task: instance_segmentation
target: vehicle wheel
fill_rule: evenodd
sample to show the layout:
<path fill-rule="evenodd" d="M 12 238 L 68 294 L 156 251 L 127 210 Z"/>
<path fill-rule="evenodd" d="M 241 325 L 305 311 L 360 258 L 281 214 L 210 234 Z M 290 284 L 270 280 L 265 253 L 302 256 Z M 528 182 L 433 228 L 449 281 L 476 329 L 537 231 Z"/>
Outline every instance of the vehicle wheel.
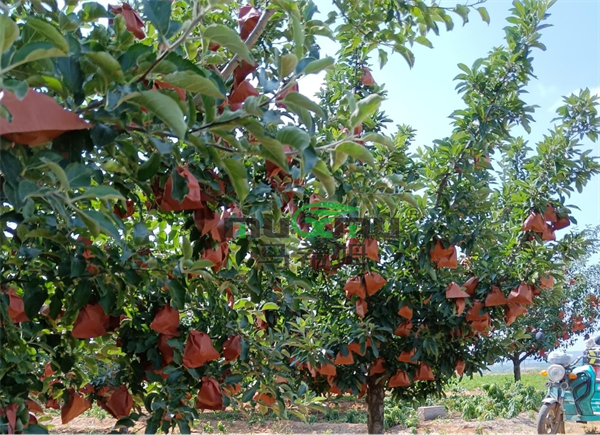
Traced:
<path fill-rule="evenodd" d="M 562 412 L 560 404 L 556 403 L 550 404 L 543 404 L 538 414 L 537 423 L 537 430 L 538 434 L 551 434 L 564 433 L 564 424 Z"/>

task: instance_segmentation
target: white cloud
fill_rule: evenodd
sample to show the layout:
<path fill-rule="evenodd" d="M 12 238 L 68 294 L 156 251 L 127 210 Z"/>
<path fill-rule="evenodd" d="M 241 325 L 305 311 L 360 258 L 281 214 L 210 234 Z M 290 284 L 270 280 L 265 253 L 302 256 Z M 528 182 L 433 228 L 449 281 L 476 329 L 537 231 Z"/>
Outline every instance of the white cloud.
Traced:
<path fill-rule="evenodd" d="M 314 94 L 318 93 L 325 82 L 325 76 L 326 72 L 322 71 L 321 73 L 308 75 L 299 80 L 298 83 L 300 93 L 304 95 L 314 101 L 318 103 L 319 99 Z"/>

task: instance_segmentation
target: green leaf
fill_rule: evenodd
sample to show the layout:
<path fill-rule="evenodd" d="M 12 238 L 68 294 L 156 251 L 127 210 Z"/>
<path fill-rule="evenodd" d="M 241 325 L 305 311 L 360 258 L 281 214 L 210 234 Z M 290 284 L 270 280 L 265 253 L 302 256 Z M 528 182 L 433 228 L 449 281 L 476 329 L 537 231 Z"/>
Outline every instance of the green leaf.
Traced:
<path fill-rule="evenodd" d="M 175 167 L 172 172 L 172 189 L 171 193 L 172 197 L 180 203 L 184 201 L 185 196 L 189 193 L 189 189 L 187 179 L 179 174 Z"/>
<path fill-rule="evenodd" d="M 120 82 L 124 78 L 120 63 L 107 52 L 89 52 L 85 54 L 94 64 L 100 68 L 107 78 L 114 80 L 115 76 Z"/>
<path fill-rule="evenodd" d="M 36 424 L 30 424 L 23 428 L 23 433 L 26 434 L 48 434 L 48 430 L 44 427 L 40 425 Z"/>
<path fill-rule="evenodd" d="M 322 108 L 316 103 L 304 95 L 297 92 L 292 92 L 287 94 L 283 100 L 283 103 L 290 103 L 313 112 L 317 115 L 321 117 L 325 117 L 325 114 Z"/>
<path fill-rule="evenodd" d="M 315 176 L 319 180 L 326 190 L 328 196 L 332 196 L 335 194 L 336 186 L 335 179 L 331 175 L 326 165 L 322 160 L 318 159 L 312 171 Z"/>
<path fill-rule="evenodd" d="M 168 33 L 170 25 L 171 9 L 171 0 L 143 0 L 144 13 L 160 34 L 164 37 Z"/>
<path fill-rule="evenodd" d="M 288 145 L 297 150 L 301 151 L 310 145 L 310 137 L 308 133 L 295 126 L 287 126 L 280 129 L 277 133 L 277 140 L 284 145 Z"/>
<path fill-rule="evenodd" d="M 375 161 L 372 154 L 367 148 L 362 145 L 350 141 L 348 142 L 344 142 L 338 145 L 335 150 L 335 153 L 343 153 L 353 157 L 366 163 L 372 166 L 375 166 Z M 337 170 L 339 168 L 334 166 L 333 171 Z"/>
<path fill-rule="evenodd" d="M 178 104 L 171 98 L 158 91 L 141 91 L 141 96 L 136 98 L 135 101 L 162 120 L 166 124 L 167 124 L 180 139 L 184 137 L 186 132 L 186 124 L 184 120 L 184 116 Z"/>
<path fill-rule="evenodd" d="M 261 309 L 262 311 L 273 310 L 278 310 L 279 308 L 280 307 L 276 304 L 272 302 L 268 302 L 264 304 Z"/>
<path fill-rule="evenodd" d="M 104 186 L 98 186 L 96 187 L 92 187 L 88 189 L 82 194 L 72 199 L 74 200 L 91 199 L 110 200 L 125 200 L 122 194 L 116 190 L 110 187 Z"/>
<path fill-rule="evenodd" d="M 110 16 L 104 7 L 100 4 L 96 2 L 87 2 L 82 5 L 82 8 L 78 14 L 79 18 L 84 22 L 90 22 L 95 21 L 100 18 L 105 18 Z"/>
<path fill-rule="evenodd" d="M 0 150 L 0 170 L 3 174 L 6 181 L 10 184 L 16 185 L 20 174 L 22 170 L 21 162 L 11 153 L 7 151 Z"/>
<path fill-rule="evenodd" d="M 269 137 L 271 136 L 264 135 L 262 136 L 257 138 L 257 139 L 265 149 L 267 153 L 267 158 L 278 166 L 285 171 L 288 171 L 288 166 L 283 144 L 276 139 Z"/>
<path fill-rule="evenodd" d="M 40 18 L 28 17 L 26 21 L 27 25 L 33 29 L 37 32 L 44 36 L 45 39 L 53 44 L 58 48 L 65 53 L 69 53 L 70 48 L 68 43 L 62 35 L 59 30 L 52 25 L 46 21 Z"/>
<path fill-rule="evenodd" d="M 158 153 L 153 153 L 147 161 L 140 165 L 138 169 L 137 176 L 138 181 L 144 181 L 148 180 L 154 176 L 159 170 L 162 159 L 161 155 Z"/>
<path fill-rule="evenodd" d="M 90 232 L 94 237 L 98 236 L 100 233 L 100 227 L 98 223 L 90 216 L 84 211 L 82 210 L 76 210 L 77 213 L 81 218 L 86 225 Z"/>
<path fill-rule="evenodd" d="M 414 67 L 415 59 L 413 52 L 410 50 L 404 46 L 400 45 L 399 45 L 395 47 L 398 52 L 402 55 L 409 65 L 410 68 Z"/>
<path fill-rule="evenodd" d="M 460 16 L 463 20 L 463 25 L 467 23 L 468 21 L 469 8 L 463 5 L 456 5 L 454 12 Z"/>
<path fill-rule="evenodd" d="M 292 53 L 280 56 L 279 61 L 279 70 L 280 80 L 287 76 L 294 71 L 298 63 L 298 57 Z"/>
<path fill-rule="evenodd" d="M 117 229 L 112 221 L 105 215 L 95 210 L 85 210 L 87 211 L 79 210 L 86 214 L 88 218 L 96 222 L 102 232 L 109 236 L 110 236 L 117 240 L 120 240 L 120 235 Z"/>
<path fill-rule="evenodd" d="M 219 90 L 216 84 L 211 80 L 205 77 L 203 77 L 191 71 L 180 71 L 168 75 L 163 78 L 163 81 L 191 92 L 195 94 L 201 94 L 210 96 L 216 98 L 225 99 L 225 97 Z"/>
<path fill-rule="evenodd" d="M 29 319 L 34 319 L 48 296 L 48 292 L 44 286 L 36 285 L 34 286 L 27 286 L 24 293 L 23 297 L 24 309 L 25 313 Z"/>
<path fill-rule="evenodd" d="M 17 25 L 12 19 L 5 15 L 0 15 L 0 54 L 2 53 L 12 46 L 13 42 L 18 39 L 20 33 Z"/>
<path fill-rule="evenodd" d="M 148 240 L 149 232 L 146 226 L 143 222 L 139 222 L 134 225 L 133 230 L 133 239 L 135 244 L 141 245 L 147 242 Z"/>
<path fill-rule="evenodd" d="M 365 119 L 377 111 L 383 99 L 380 95 L 376 94 L 372 94 L 357 102 L 356 107 L 352 114 L 350 118 L 351 128 L 354 128 L 362 124 Z"/>
<path fill-rule="evenodd" d="M 61 186 L 61 190 L 68 192 L 70 189 L 70 184 L 67 176 L 64 170 L 57 164 L 47 159 L 43 158 L 41 159 L 46 165 L 54 174 L 58 180 Z"/>
<path fill-rule="evenodd" d="M 331 68 L 334 64 L 335 60 L 331 57 L 326 57 L 322 59 L 315 60 L 309 63 L 304 67 L 303 71 L 298 71 L 306 74 L 315 74 L 327 69 Z"/>
<path fill-rule="evenodd" d="M 476 9 L 479 13 L 483 21 L 485 21 L 489 26 L 490 22 L 490 17 L 486 8 L 484 7 L 480 7 Z"/>
<path fill-rule="evenodd" d="M 418 209 L 419 209 L 419 206 L 414 196 L 410 193 L 406 192 L 403 192 L 398 195 L 398 198 L 404 201 L 405 201 L 412 206 Z"/>
<path fill-rule="evenodd" d="M 382 49 L 379 49 L 378 51 L 379 57 L 380 69 L 382 69 L 387 63 L 388 59 L 388 55 L 386 51 Z"/>
<path fill-rule="evenodd" d="M 394 151 L 395 147 L 394 143 L 391 138 L 377 133 L 369 133 L 360 139 L 367 142 L 372 142 L 380 144 L 386 146 L 390 151 Z"/>
<path fill-rule="evenodd" d="M 186 288 L 178 281 L 173 279 L 166 282 L 171 296 L 171 304 L 175 309 L 180 310 L 184 309 L 185 301 Z"/>
<path fill-rule="evenodd" d="M 429 41 L 426 37 L 422 36 L 419 36 L 415 38 L 415 42 L 416 42 L 422 45 L 426 46 L 430 48 L 433 48 L 431 41 Z"/>
<path fill-rule="evenodd" d="M 253 63 L 253 60 L 247 46 L 242 40 L 237 32 L 227 26 L 218 24 L 213 24 L 205 29 L 203 36 L 225 47 L 232 52 L 251 63 Z"/>
<path fill-rule="evenodd" d="M 250 191 L 245 167 L 243 161 L 241 160 L 230 158 L 224 158 L 222 162 L 236 192 L 238 198 L 242 203 Z"/>
<path fill-rule="evenodd" d="M 305 40 L 304 30 L 300 21 L 298 17 L 295 14 L 291 13 L 289 14 L 290 20 L 290 24 L 292 32 L 294 44 L 294 52 L 297 59 L 302 58 L 304 53 L 304 38 Z"/>
<path fill-rule="evenodd" d="M 33 43 L 27 44 L 20 48 L 15 54 L 12 60 L 12 64 L 20 63 L 20 64 L 34 61 L 48 58 L 61 57 L 66 57 L 67 55 L 53 45 L 47 42 L 35 42 Z"/>

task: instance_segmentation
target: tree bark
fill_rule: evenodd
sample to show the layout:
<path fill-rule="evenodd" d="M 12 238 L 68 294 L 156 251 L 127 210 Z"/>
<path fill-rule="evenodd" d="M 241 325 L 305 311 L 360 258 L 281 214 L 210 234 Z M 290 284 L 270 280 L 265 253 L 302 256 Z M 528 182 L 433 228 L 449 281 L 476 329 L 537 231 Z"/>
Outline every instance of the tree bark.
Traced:
<path fill-rule="evenodd" d="M 513 369 L 515 383 L 521 380 L 521 359 L 519 358 L 519 354 L 515 354 L 512 359 L 513 363 Z"/>
<path fill-rule="evenodd" d="M 377 385 L 375 379 L 369 378 L 367 382 L 367 392 L 366 397 L 368 418 L 367 425 L 369 434 L 384 434 L 384 403 L 385 389 L 383 384 Z"/>

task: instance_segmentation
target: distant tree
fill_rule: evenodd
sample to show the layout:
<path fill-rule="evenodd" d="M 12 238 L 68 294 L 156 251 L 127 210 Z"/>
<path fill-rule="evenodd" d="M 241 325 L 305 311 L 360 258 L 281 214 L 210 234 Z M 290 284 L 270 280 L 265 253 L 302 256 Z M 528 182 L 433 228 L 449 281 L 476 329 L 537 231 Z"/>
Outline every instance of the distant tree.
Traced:
<path fill-rule="evenodd" d="M 513 365 L 514 379 L 518 382 L 521 378 L 521 365 L 528 357 L 544 361 L 550 351 L 560 348 L 567 348 L 580 338 L 588 339 L 598 328 L 596 321 L 600 312 L 600 264 L 591 263 L 591 253 L 597 253 L 597 240 L 591 240 L 586 248 L 587 254 L 571 261 L 566 266 L 563 278 L 556 282 L 548 298 L 538 298 L 535 303 L 528 311 L 527 316 L 518 317 L 513 324 L 498 329 L 494 336 L 497 340 L 496 344 L 501 349 L 506 349 L 505 355 L 497 361 L 509 360 Z M 597 230 L 586 234 L 587 238 L 599 234 Z"/>

